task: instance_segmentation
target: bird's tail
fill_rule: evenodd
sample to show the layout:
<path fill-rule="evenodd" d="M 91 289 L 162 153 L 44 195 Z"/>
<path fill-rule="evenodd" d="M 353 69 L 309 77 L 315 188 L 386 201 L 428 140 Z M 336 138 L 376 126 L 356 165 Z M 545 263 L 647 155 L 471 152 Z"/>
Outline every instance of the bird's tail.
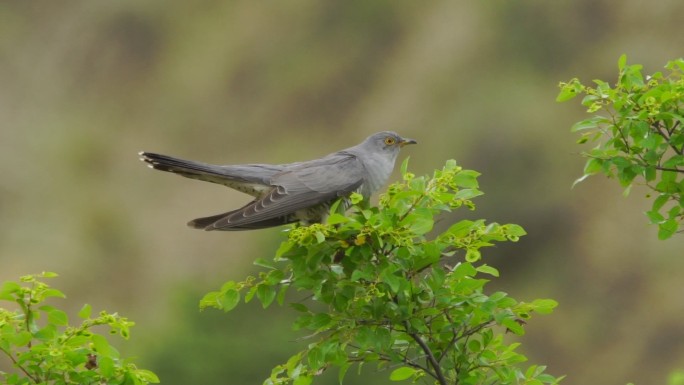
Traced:
<path fill-rule="evenodd" d="M 204 175 L 209 176 L 225 176 L 225 172 L 218 166 L 213 165 L 200 162 L 185 160 L 165 155 L 147 152 L 139 152 L 140 159 L 148 164 L 148 166 L 154 169 L 169 172 L 176 173 L 188 177 L 196 177 Z"/>

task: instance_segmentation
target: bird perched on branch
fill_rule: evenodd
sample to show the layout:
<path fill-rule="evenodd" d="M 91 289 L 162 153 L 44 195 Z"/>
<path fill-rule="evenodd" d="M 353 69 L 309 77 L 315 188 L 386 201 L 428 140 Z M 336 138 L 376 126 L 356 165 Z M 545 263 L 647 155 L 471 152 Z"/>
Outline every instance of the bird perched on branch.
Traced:
<path fill-rule="evenodd" d="M 255 197 L 253 201 L 238 209 L 216 215 L 196 219 L 189 222 L 189 226 L 197 229 L 226 231 L 260 229 L 298 222 L 306 224 L 321 222 L 325 219 L 331 204 L 340 198 L 348 197 L 352 192 L 357 192 L 367 198 L 385 184 L 393 170 L 399 151 L 406 144 L 416 144 L 415 140 L 404 138 L 393 132 L 385 131 L 371 135 L 358 145 L 330 154 L 320 159 L 279 165 L 266 164 L 216 165 L 186 160 L 149 152 L 139 152 L 141 159 L 153 169 L 170 172 L 189 178 L 220 184 Z"/>

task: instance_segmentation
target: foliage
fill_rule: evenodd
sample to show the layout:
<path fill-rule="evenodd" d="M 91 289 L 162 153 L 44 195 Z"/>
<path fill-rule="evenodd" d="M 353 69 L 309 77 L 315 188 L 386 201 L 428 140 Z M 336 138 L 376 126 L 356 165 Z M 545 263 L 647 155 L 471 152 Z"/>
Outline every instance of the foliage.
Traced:
<path fill-rule="evenodd" d="M 627 193 L 636 178 L 655 192 L 652 207 L 646 214 L 651 222 L 659 226 L 659 239 L 667 239 L 684 226 L 684 77 L 684 59 L 667 62 L 665 74 L 659 72 L 646 76 L 642 75 L 642 65 L 627 65 L 625 54 L 618 61 L 619 77 L 614 87 L 602 80 L 594 80 L 595 87 L 582 84 L 577 78 L 560 85 L 561 91 L 556 100 L 565 101 L 580 95 L 585 95 L 581 102 L 590 114 L 601 113 L 572 125 L 572 131 L 581 132 L 580 144 L 589 141 L 598 142 L 597 146 L 582 155 L 589 157 L 584 169 L 584 176 L 578 179 L 576 183 L 593 174 L 602 173 L 610 177 L 616 177 Z"/>
<path fill-rule="evenodd" d="M 328 223 L 292 228 L 272 261 L 261 259 L 255 262 L 265 270 L 240 282 L 228 281 L 220 290 L 208 293 L 200 303 L 201 308 L 212 307 L 228 311 L 236 307 L 241 300 L 248 302 L 256 297 L 266 308 L 274 302 L 283 305 L 289 288 L 304 293 L 305 300 L 288 303 L 299 314 L 294 329 L 308 331 L 306 348 L 294 355 L 285 363 L 274 368 L 270 376 L 264 383 L 268 385 L 282 384 L 307 385 L 320 373 L 333 366 L 338 368 L 340 383 L 350 367 L 371 364 L 389 370 L 389 378 L 396 381 L 420 379 L 441 384 L 556 384 L 561 380 L 545 373 L 545 366 L 532 365 L 524 371 L 516 366 L 527 358 L 517 351 L 519 342 L 508 343 L 506 333 L 523 334 L 526 320 L 534 313 L 548 314 L 557 304 L 552 300 L 517 301 L 503 292 L 485 294 L 484 288 L 488 280 L 500 274 L 495 268 L 481 262 L 481 249 L 502 241 L 517 241 L 525 232 L 519 225 L 487 223 L 483 220 L 460 220 L 437 235 L 432 235 L 436 215 L 465 207 L 475 209 L 471 199 L 480 195 L 476 172 L 463 169 L 450 160 L 442 170 L 436 170 L 431 178 L 417 177 L 406 171 L 407 163 L 402 166 L 403 182 L 391 185 L 387 193 L 381 196 L 378 207 L 369 207 L 358 194 L 351 197 L 353 207 L 348 217 L 338 213 L 339 202 L 332 208 Z"/>
<path fill-rule="evenodd" d="M 122 359 L 116 349 L 110 345 L 105 337 L 92 331 L 98 326 L 103 325 L 109 327 L 110 333 L 129 339 L 129 329 L 134 323 L 114 313 L 101 312 L 96 318 L 91 317 L 91 306 L 85 304 L 78 314 L 82 321 L 79 326 L 69 326 L 68 316 L 64 311 L 43 303 L 50 297 L 65 297 L 62 292 L 49 286 L 39 279 L 54 277 L 54 272 L 21 277 L 20 283 L 9 281 L 3 283 L 0 289 L 0 300 L 17 303 L 19 309 L 15 311 L 0 308 L 0 352 L 8 357 L 17 371 L 13 373 L 0 372 L 0 376 L 3 384 L 50 384 L 58 385 L 75 384 L 122 384 L 139 385 L 159 382 L 157 376 L 150 371 L 138 368 L 127 359 Z"/>

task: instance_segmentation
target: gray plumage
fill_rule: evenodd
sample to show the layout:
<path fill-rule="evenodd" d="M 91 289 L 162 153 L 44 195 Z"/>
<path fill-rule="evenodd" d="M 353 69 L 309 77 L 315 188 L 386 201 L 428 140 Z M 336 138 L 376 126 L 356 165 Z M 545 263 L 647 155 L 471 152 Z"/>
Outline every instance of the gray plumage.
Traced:
<path fill-rule="evenodd" d="M 312 223 L 323 221 L 332 203 L 337 199 L 348 196 L 353 192 L 359 192 L 367 198 L 384 185 L 392 172 L 400 148 L 407 144 L 415 144 L 415 140 L 403 138 L 393 132 L 385 131 L 370 136 L 358 145 L 330 154 L 322 158 L 309 161 L 278 165 L 262 164 L 227 165 L 221 166 L 175 158 L 169 156 L 146 152 L 140 152 L 141 159 L 154 169 L 175 173 L 185 177 L 220 184 L 255 197 L 253 201 L 239 209 L 212 216 L 196 219 L 188 223 L 190 227 L 207 230 L 245 230 L 272 227 L 295 222 Z"/>

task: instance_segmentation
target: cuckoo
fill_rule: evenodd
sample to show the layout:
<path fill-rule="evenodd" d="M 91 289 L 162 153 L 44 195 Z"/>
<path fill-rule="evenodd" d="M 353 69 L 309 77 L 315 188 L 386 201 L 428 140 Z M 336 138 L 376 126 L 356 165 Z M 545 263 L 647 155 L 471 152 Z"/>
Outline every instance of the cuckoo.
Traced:
<path fill-rule="evenodd" d="M 253 196 L 254 200 L 238 209 L 211 216 L 195 219 L 189 222 L 189 226 L 197 229 L 226 231 L 260 229 L 298 222 L 305 224 L 316 223 L 324 221 L 332 203 L 341 198 L 346 198 L 353 192 L 357 192 L 368 198 L 385 184 L 393 170 L 398 153 L 404 145 L 417 143 L 412 139 L 404 138 L 393 132 L 385 131 L 371 135 L 358 145 L 335 152 L 321 158 L 308 161 L 277 165 L 265 164 L 215 165 L 147 152 L 139 153 L 141 159 L 154 169 L 173 173 L 189 178 L 220 184 Z"/>

